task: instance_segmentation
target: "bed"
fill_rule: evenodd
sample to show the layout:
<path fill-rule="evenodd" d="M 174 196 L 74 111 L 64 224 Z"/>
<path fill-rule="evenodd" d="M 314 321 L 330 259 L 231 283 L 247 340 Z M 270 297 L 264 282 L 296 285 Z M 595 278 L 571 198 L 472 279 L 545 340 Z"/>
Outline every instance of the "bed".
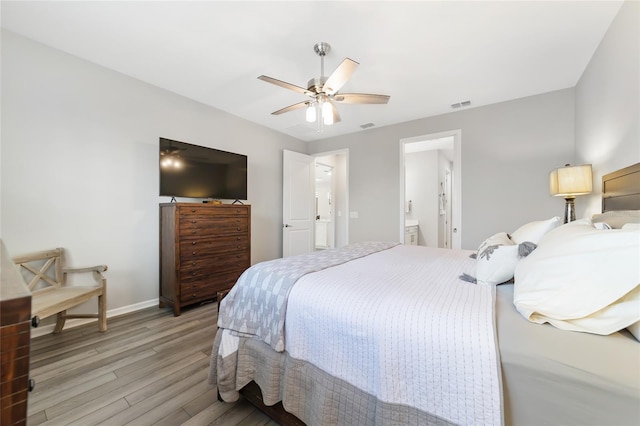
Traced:
<path fill-rule="evenodd" d="M 564 330 L 553 325 L 529 322 L 513 303 L 523 297 L 513 283 L 494 285 L 472 284 L 468 278 L 477 272 L 475 252 L 389 244 L 371 243 L 341 254 L 329 253 L 320 260 L 305 257 L 291 262 L 267 262 L 240 280 L 220 305 L 219 326 L 211 356 L 210 383 L 218 387 L 221 400 L 234 401 L 240 393 L 282 424 L 336 425 L 475 424 L 537 425 L 546 424 L 615 425 L 640 424 L 640 342 L 626 329 L 606 335 Z M 618 210 L 640 210 L 640 164 L 603 176 L 603 214 Z M 543 252 L 544 239 L 528 258 Z M 526 243 L 503 248 L 522 251 Z M 269 296 L 261 293 L 268 287 L 275 290 Z M 423 285 L 430 279 L 438 284 Z"/>

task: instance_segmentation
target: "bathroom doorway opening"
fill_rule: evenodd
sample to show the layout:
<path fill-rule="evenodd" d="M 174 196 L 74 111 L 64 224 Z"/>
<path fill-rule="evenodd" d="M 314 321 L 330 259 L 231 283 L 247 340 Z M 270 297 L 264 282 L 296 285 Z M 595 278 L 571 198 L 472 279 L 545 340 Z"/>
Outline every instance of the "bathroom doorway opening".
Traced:
<path fill-rule="evenodd" d="M 332 152 L 315 154 L 315 251 L 322 250 L 348 245 L 348 149 Z"/>
<path fill-rule="evenodd" d="M 461 248 L 461 207 L 460 154 L 461 134 L 460 130 L 425 135 L 400 140 L 400 241 L 410 244 L 444 248 Z"/>

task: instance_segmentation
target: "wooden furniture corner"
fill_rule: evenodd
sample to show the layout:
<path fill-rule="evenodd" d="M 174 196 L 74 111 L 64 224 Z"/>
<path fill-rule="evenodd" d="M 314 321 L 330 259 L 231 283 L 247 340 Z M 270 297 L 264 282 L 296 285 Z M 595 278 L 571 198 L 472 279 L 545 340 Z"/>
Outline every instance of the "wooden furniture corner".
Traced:
<path fill-rule="evenodd" d="M 26 425 L 27 413 L 28 391 L 33 388 L 33 383 L 29 378 L 30 347 L 31 293 L 9 256 L 3 242 L 0 240 L 0 360 L 0 424 L 10 426 Z"/>

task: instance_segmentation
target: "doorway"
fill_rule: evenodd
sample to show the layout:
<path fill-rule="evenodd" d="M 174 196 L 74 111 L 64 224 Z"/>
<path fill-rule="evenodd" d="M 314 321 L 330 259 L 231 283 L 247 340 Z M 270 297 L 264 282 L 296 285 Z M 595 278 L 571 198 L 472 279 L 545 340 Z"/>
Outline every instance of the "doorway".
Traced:
<path fill-rule="evenodd" d="M 321 250 L 345 246 L 348 242 L 348 149 L 330 152 L 315 154 L 315 207 L 316 211 L 315 222 L 315 250 Z"/>
<path fill-rule="evenodd" d="M 316 159 L 315 171 L 315 250 L 321 250 L 335 247 L 334 239 L 335 229 L 335 216 L 332 197 L 335 193 L 334 186 L 333 172 L 334 166 L 320 162 L 321 161 Z"/>
<path fill-rule="evenodd" d="M 460 152 L 461 132 L 458 130 L 421 136 L 400 140 L 400 240 L 407 244 L 414 244 L 433 247 L 448 248 L 461 248 L 461 211 Z"/>

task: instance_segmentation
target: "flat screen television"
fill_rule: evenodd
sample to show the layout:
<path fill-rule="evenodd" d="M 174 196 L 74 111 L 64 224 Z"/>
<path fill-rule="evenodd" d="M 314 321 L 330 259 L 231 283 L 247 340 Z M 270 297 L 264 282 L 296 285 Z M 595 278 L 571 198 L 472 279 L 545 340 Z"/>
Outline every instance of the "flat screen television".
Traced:
<path fill-rule="evenodd" d="M 159 143 L 160 196 L 212 199 L 247 200 L 247 155 L 228 152 L 164 138 L 160 138 Z"/>

